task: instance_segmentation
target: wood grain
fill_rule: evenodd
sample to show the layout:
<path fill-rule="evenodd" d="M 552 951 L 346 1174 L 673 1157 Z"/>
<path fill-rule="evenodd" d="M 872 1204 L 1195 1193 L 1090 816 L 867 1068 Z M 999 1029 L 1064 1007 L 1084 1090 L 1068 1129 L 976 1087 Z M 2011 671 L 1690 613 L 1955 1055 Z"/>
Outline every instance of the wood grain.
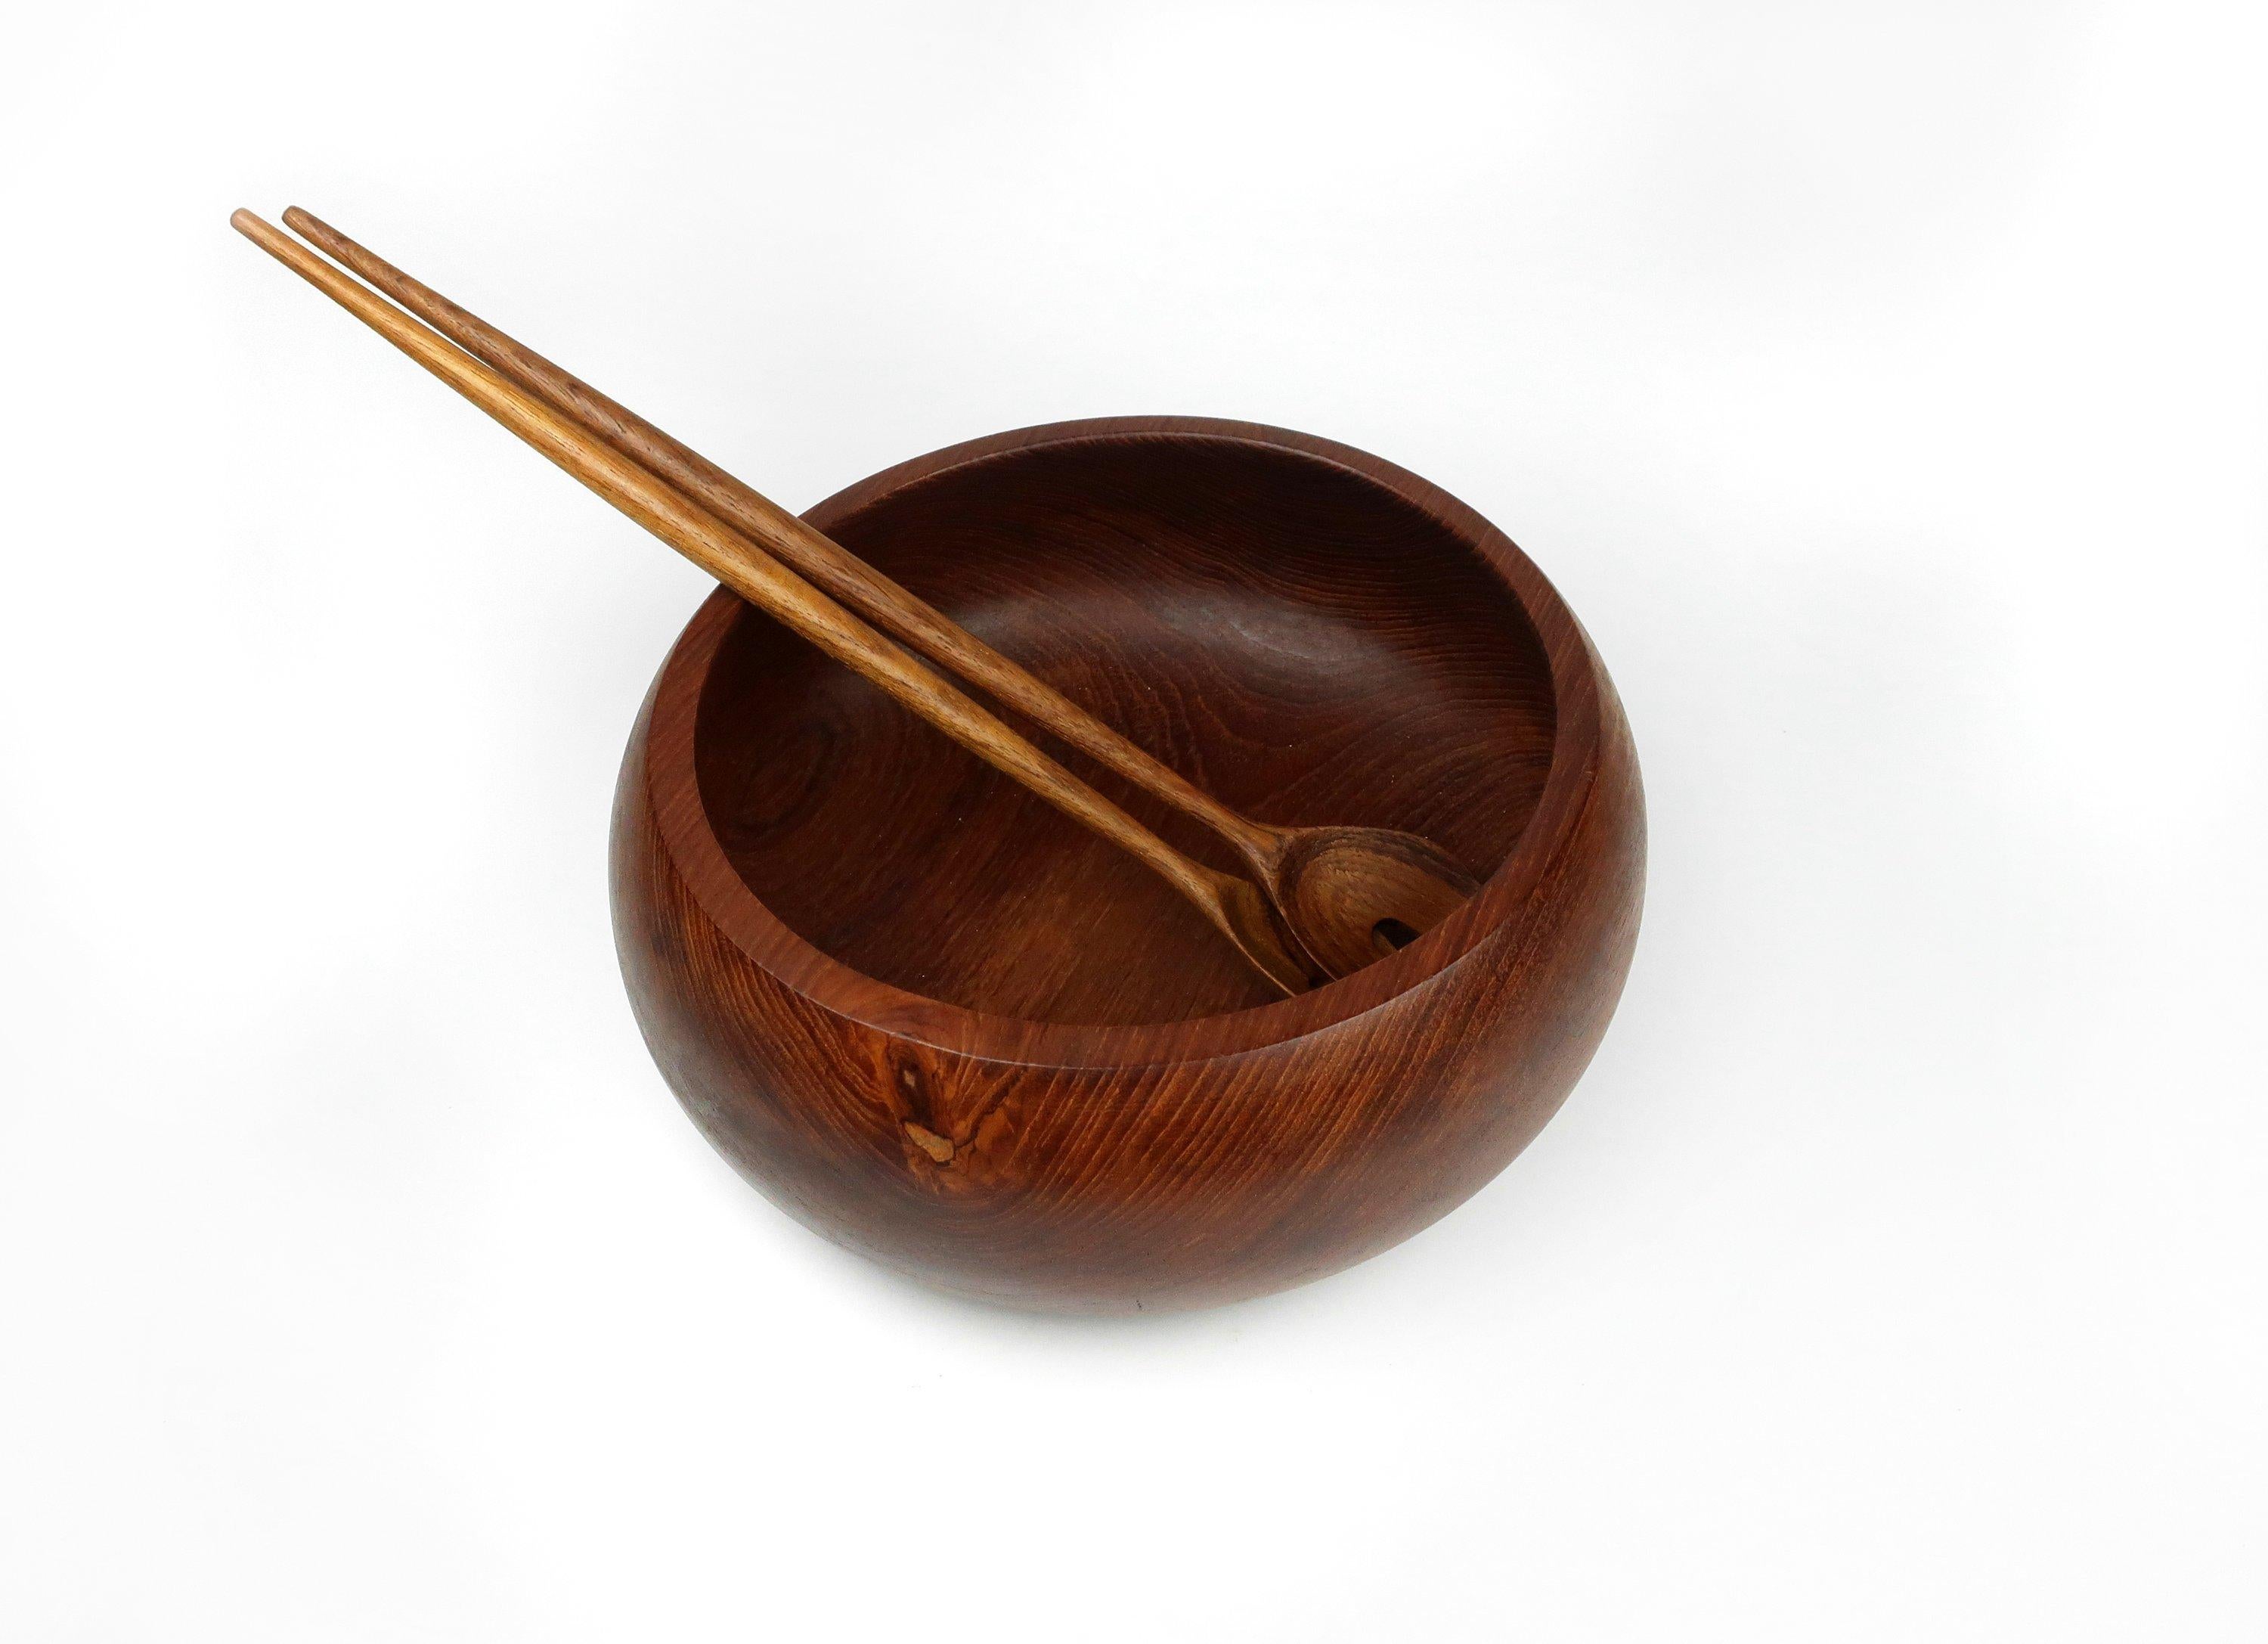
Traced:
<path fill-rule="evenodd" d="M 1432 931 L 1346 979 L 1277 1002 L 1162 885 L 724 597 L 703 608 L 661 672 L 631 741 L 618 795 L 614 870 L 618 941 L 634 1004 L 657 1060 L 696 1122 L 756 1186 L 823 1235 L 932 1284 L 1017 1304 L 1099 1310 L 1190 1306 L 1257 1294 L 1331 1272 L 1414 1233 L 1489 1180 L 1556 1110 L 1605 1028 L 1634 940 L 1643 874 L 1643 809 L 1635 759 L 1614 691 L 1581 630 L 1532 564 L 1486 521 L 1415 476 L 1343 446 L 1248 424 L 1152 417 L 1051 426 L 954 447 L 879 475 L 812 511 L 814 525 L 1244 813 L 1415 829 L 1490 872 L 1479 893 Z M 1116 797 L 1186 851 L 1222 848 L 1160 802 L 1130 791 Z"/>

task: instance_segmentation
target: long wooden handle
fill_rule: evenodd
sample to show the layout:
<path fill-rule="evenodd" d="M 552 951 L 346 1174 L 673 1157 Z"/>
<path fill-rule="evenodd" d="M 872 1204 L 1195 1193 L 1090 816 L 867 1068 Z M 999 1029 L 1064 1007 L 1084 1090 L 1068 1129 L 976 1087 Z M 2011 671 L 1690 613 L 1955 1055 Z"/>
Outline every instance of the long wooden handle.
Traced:
<path fill-rule="evenodd" d="M 895 645 L 637 464 L 601 444 L 549 405 L 529 395 L 248 211 L 238 210 L 232 225 L 598 495 L 725 583 L 1031 791 L 1153 868 L 1243 949 L 1244 944 L 1225 910 L 1221 875 L 1186 858 Z"/>
<path fill-rule="evenodd" d="M 1269 857 L 1279 834 L 1236 813 L 856 556 L 659 428 L 298 207 L 284 212 L 284 224 L 519 387 L 541 399 L 613 448 L 671 483 L 705 510 L 784 560 L 830 594 L 1137 785 L 1216 832 L 1258 866 Z"/>

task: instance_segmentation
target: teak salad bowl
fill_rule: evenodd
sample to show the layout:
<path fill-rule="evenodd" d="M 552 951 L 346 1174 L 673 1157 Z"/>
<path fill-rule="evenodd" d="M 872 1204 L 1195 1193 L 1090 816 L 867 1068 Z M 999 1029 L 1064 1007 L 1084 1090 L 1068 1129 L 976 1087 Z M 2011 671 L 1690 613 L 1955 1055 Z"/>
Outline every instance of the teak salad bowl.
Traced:
<path fill-rule="evenodd" d="M 700 609 L 661 669 L 631 737 L 616 800 L 612 880 L 618 946 L 638 1021 L 667 1080 L 710 1139 L 774 1203 L 839 1244 L 946 1289 L 1017 1305 L 1096 1311 L 1197 1306 L 1266 1293 L 1344 1268 L 1425 1227 L 1497 1175 L 1553 1114 L 1589 1059 L 1618 997 L 1638 925 L 1645 844 L 1638 771 L 1618 700 L 1582 629 L 1526 556 L 1484 519 L 1416 476 L 1345 446 L 1281 430 L 1200 418 L 1128 418 L 1049 425 L 957 446 L 888 469 L 820 505 L 810 522 L 1244 814 L 1279 824 L 1359 823 L 1419 832 L 1472 866 L 1483 888 L 1445 922 L 1345 978 L 1285 999 L 1163 882 L 722 589 Z M 1233 869 L 1217 839 L 1091 766 L 1094 784 L 1190 856 Z"/>

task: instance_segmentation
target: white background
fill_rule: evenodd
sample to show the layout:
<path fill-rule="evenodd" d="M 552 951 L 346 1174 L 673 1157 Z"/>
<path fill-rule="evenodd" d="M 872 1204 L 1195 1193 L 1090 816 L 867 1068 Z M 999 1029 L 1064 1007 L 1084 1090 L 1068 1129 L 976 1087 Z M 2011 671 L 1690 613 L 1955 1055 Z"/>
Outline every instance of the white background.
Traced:
<path fill-rule="evenodd" d="M 2259 9 L 2234 4 L 1809 4 L 447 5 L 77 6 L 16 13 L 0 52 L 7 500 L 0 685 L 0 1635 L 34 1640 L 2248 1640 L 2264 1636 L 2268 709 L 2268 281 Z M 1646 926 L 1619 1019 L 1570 1107 L 1493 1187 L 1412 1243 L 1306 1291 L 1210 1314 L 1095 1324 L 1017 1316 L 940 1299 L 835 1252 L 744 1189 L 674 1108 L 634 1031 L 611 953 L 602 855 L 614 768 L 643 687 L 705 584 L 226 230 L 228 210 L 301 203 L 366 240 L 799 507 L 891 461 L 1001 428 L 1074 416 L 1183 410 L 1280 423 L 1366 446 L 1448 486 L 1521 540 L 1587 620 L 1628 701 L 1653 817 Z"/>

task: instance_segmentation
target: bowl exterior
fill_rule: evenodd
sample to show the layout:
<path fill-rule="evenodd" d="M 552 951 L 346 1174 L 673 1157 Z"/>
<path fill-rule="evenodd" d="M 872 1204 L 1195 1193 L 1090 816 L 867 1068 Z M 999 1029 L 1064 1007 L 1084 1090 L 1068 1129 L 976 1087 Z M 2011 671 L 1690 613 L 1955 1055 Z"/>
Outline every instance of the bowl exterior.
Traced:
<path fill-rule="evenodd" d="M 618 949 L 638 1022 L 668 1084 L 708 1139 L 762 1193 L 816 1232 L 879 1263 L 945 1289 L 1005 1304 L 1110 1313 L 1204 1306 L 1262 1294 L 1329 1274 L 1385 1250 L 1434 1221 L 1497 1176 L 1554 1114 L 1589 1061 L 1618 999 L 1637 933 L 1644 872 L 1644 816 L 1638 771 L 1619 701 L 1578 628 L 1598 689 L 1595 750 L 1571 822 L 1520 905 L 1454 962 L 1373 1009 L 1259 1049 L 1190 1058 L 1088 1065 L 974 1055 L 835 1009 L 758 963 L 711 918 L 660 827 L 647 756 L 654 700 L 642 711 L 623 764 L 613 828 L 612 890 Z"/>

